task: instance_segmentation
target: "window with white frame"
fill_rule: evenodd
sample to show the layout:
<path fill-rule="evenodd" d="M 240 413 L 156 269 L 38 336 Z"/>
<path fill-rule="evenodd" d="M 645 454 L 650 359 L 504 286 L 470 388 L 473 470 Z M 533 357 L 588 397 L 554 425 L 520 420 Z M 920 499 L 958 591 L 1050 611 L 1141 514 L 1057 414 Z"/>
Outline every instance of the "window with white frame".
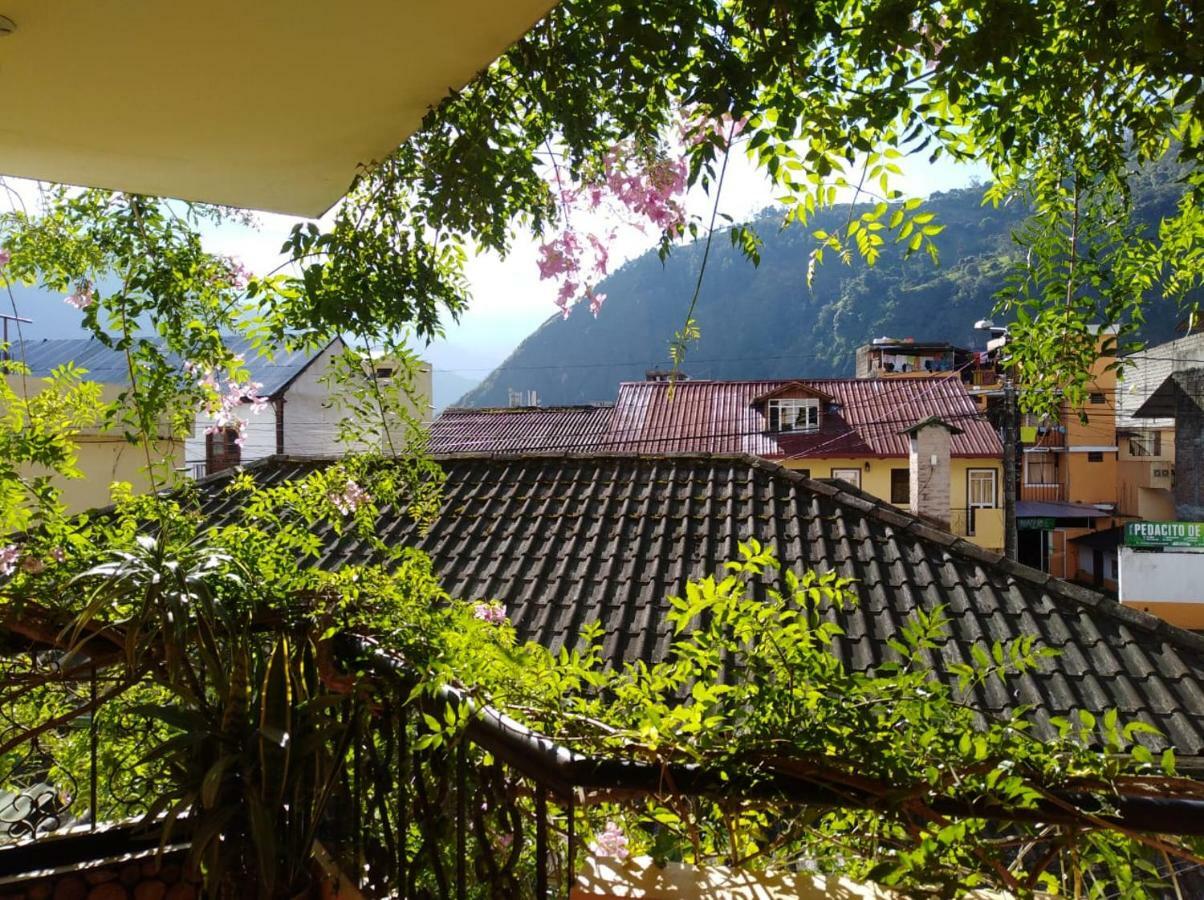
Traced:
<path fill-rule="evenodd" d="M 812 398 L 769 399 L 767 407 L 769 430 L 773 432 L 810 432 L 819 430 L 820 412 L 820 400 Z"/>

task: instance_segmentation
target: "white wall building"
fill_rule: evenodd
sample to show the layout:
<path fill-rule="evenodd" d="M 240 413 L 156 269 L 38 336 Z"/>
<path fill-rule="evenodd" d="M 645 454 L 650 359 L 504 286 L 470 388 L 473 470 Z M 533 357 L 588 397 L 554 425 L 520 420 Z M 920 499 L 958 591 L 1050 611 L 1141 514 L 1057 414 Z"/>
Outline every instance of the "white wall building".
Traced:
<path fill-rule="evenodd" d="M 277 454 L 301 456 L 335 454 L 350 449 L 339 441 L 339 424 L 349 413 L 337 404 L 328 380 L 345 345 L 338 337 L 318 351 L 280 351 L 270 359 L 255 355 L 248 342 L 230 338 L 226 345 L 235 352 L 244 354 L 251 381 L 260 383 L 259 394 L 269 402 L 256 414 L 245 408 L 242 415 L 247 421 L 241 447 L 236 442 L 237 434 L 230 430 L 213 434 L 206 433 L 213 423 L 212 417 L 198 413 L 193 435 L 186 441 L 185 452 L 189 473 L 195 477 L 213 474 L 227 468 Z M 415 385 L 421 409 L 416 410 L 419 420 L 430 423 L 431 366 L 423 364 Z M 396 364 L 377 363 L 376 376 L 383 379 L 391 378 Z"/>

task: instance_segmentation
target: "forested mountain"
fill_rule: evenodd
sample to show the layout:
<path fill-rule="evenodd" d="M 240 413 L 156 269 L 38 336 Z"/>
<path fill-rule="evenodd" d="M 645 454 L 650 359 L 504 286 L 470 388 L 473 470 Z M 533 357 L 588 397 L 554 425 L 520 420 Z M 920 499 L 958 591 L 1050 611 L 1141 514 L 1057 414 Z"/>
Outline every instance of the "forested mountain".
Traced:
<path fill-rule="evenodd" d="M 877 336 L 950 341 L 967 347 L 982 343 L 973 330 L 974 321 L 991 315 L 994 295 L 1017 251 L 1010 234 L 1023 222 L 1025 211 L 1016 206 L 997 209 L 981 205 L 982 190 L 969 188 L 934 194 L 927 203 L 945 229 L 936 239 L 940 252 L 939 266 L 923 253 L 904 260 L 901 249 L 889 246 L 873 268 L 859 259 L 846 266 L 828 252 L 809 289 L 806 283 L 807 256 L 815 245 L 812 229 L 828 229 L 848 216 L 848 207 L 819 214 L 807 227 L 780 228 L 780 211 L 768 212 L 753 223 L 764 240 L 761 265 L 755 268 L 719 233 L 715 239 L 695 315 L 702 339 L 690 348 L 682 369 L 691 377 L 726 379 L 847 376 L 853 373 L 855 348 Z M 704 249 L 701 242 L 677 249 L 663 265 L 653 251 L 626 264 L 600 285 L 608 298 L 596 320 L 581 303 L 566 320 L 555 314 L 527 338 L 498 369 L 461 400 L 461 406 L 506 405 L 508 389 L 536 389 L 543 405 L 613 401 L 619 381 L 643 379 L 648 368 L 667 367 L 669 340 L 683 324 Z M 1171 212 L 1181 191 L 1169 166 L 1149 169 L 1135 196 L 1139 220 L 1152 225 Z M 1177 318 L 1170 303 L 1152 309 L 1144 336 L 1153 343 L 1174 337 Z"/>

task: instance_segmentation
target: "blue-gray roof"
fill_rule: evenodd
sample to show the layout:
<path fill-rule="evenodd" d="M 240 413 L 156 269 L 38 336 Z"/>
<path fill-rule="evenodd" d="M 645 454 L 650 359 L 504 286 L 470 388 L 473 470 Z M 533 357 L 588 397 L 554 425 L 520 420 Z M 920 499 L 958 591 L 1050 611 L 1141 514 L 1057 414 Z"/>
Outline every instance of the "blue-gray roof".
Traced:
<path fill-rule="evenodd" d="M 55 368 L 70 363 L 87 370 L 87 380 L 108 384 L 125 384 L 128 376 L 124 353 L 106 346 L 94 338 L 29 340 L 12 346 L 12 357 L 23 360 L 35 377 L 48 377 Z M 267 397 L 275 396 L 309 365 L 322 351 L 278 349 L 271 359 L 257 355 L 249 340 L 243 337 L 227 336 L 224 343 L 232 352 L 244 355 L 251 380 L 262 384 L 260 395 Z"/>

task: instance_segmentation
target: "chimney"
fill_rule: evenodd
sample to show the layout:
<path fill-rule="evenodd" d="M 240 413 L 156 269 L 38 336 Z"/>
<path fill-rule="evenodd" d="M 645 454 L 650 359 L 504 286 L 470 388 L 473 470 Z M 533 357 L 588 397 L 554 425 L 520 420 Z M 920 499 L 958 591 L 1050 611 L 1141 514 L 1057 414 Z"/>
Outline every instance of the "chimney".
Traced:
<path fill-rule="evenodd" d="M 962 431 L 937 417 L 929 417 L 900 432 L 909 436 L 909 504 L 911 513 L 932 520 L 948 530 L 950 522 L 950 468 L 951 438 Z"/>

